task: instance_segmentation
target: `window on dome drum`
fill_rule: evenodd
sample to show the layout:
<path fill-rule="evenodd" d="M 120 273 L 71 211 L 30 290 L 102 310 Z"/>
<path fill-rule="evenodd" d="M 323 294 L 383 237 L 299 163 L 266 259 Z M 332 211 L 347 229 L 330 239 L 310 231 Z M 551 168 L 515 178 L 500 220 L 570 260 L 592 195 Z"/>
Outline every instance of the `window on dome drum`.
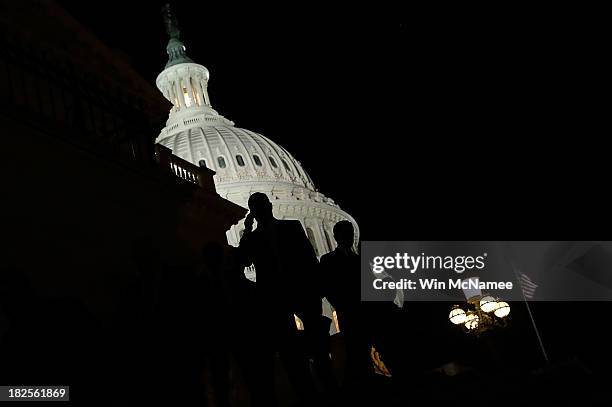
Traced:
<path fill-rule="evenodd" d="M 309 227 L 307 227 L 306 230 L 307 236 L 311 244 L 312 245 L 316 255 L 319 256 L 319 252 L 317 246 L 316 241 L 313 230 Z"/>
<path fill-rule="evenodd" d="M 253 155 L 253 159 L 256 165 L 258 166 L 262 166 L 262 163 L 258 155 Z"/>
<path fill-rule="evenodd" d="M 276 162 L 273 157 L 269 157 L 269 160 L 271 164 L 274 168 L 278 168 L 278 166 Z"/>
<path fill-rule="evenodd" d="M 236 160 L 239 166 L 243 167 L 244 165 L 245 167 L 245 163 L 242 156 L 240 155 L 236 155 Z"/>
<path fill-rule="evenodd" d="M 217 160 L 220 168 L 226 168 L 227 165 L 226 164 L 224 157 L 220 156 L 219 156 Z"/>
<path fill-rule="evenodd" d="M 186 107 L 190 107 L 192 105 L 192 101 L 187 88 L 183 80 L 181 78 L 180 82 L 183 94 L 183 96 L 185 104 Z"/>
<path fill-rule="evenodd" d="M 207 168 L 206 161 L 204 159 L 200 159 L 202 160 L 199 160 L 199 166 L 205 168 Z"/>
<path fill-rule="evenodd" d="M 284 159 L 281 159 L 284 166 L 287 171 L 290 172 L 292 171 L 288 164 L 287 163 Z"/>

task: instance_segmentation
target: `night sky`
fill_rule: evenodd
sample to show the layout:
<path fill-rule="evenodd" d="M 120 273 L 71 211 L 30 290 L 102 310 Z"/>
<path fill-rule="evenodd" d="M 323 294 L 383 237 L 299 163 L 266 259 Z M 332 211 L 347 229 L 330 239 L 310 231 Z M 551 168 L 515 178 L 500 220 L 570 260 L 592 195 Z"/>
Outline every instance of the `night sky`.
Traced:
<path fill-rule="evenodd" d="M 600 215 L 609 211 L 609 148 L 595 118 L 603 113 L 601 82 L 608 48 L 602 48 L 603 26 L 585 22 L 581 14 L 572 10 L 544 9 L 466 10 L 432 6 L 429 10 L 392 8 L 374 3 L 336 7 L 314 2 L 257 7 L 204 1 L 173 2 L 189 57 L 211 71 L 209 90 L 213 107 L 240 127 L 259 132 L 282 145 L 302 163 L 321 192 L 329 196 L 355 217 L 365 240 L 572 238 L 567 232 L 590 226 L 609 230 L 609 219 Z M 167 40 L 160 13 L 162 2 L 130 2 L 110 0 L 105 2 L 59 1 L 75 17 L 112 48 L 124 54 L 139 73 L 153 84 L 166 61 L 165 47 Z"/>

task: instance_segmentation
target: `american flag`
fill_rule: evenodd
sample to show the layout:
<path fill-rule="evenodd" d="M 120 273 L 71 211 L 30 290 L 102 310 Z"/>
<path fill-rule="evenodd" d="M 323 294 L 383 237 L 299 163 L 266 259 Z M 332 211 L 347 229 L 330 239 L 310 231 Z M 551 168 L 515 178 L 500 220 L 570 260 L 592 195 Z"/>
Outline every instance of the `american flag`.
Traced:
<path fill-rule="evenodd" d="M 404 298 L 404 291 L 400 288 L 396 289 L 396 295 L 393 302 L 397 307 L 402 308 L 403 308 Z M 378 277 L 383 279 L 388 278 L 394 281 L 395 281 L 391 275 L 386 272 L 383 271 L 382 273 L 378 274 Z M 370 270 L 373 275 L 377 275 L 377 274 L 373 272 L 374 266 L 372 262 L 369 263 L 370 267 Z"/>
<path fill-rule="evenodd" d="M 533 282 L 529 276 L 519 270 L 517 273 L 520 286 L 524 295 L 527 300 L 531 300 L 534 298 L 536 290 L 538 285 Z"/>

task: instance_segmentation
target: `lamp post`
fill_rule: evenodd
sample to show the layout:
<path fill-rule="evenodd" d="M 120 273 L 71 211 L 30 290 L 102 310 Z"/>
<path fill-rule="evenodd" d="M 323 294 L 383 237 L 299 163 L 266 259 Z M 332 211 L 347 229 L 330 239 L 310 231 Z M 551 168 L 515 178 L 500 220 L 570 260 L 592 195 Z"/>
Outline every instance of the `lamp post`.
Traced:
<path fill-rule="evenodd" d="M 510 312 L 510 305 L 506 302 L 488 295 L 476 295 L 471 297 L 467 301 L 467 305 L 465 310 L 458 305 L 454 305 L 449 314 L 449 319 L 451 323 L 460 327 L 467 333 L 478 336 L 484 332 L 497 327 L 505 327 L 507 324 L 507 318 Z"/>

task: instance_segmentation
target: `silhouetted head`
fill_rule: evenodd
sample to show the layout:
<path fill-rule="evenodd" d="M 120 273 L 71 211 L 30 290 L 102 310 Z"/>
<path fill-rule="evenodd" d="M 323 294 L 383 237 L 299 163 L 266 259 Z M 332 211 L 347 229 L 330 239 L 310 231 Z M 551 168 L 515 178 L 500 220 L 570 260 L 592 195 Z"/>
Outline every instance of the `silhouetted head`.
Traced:
<path fill-rule="evenodd" d="M 248 204 L 249 209 L 252 214 L 259 224 L 273 218 L 272 211 L 272 205 L 266 194 L 259 192 L 255 192 L 249 197 Z"/>
<path fill-rule="evenodd" d="M 352 248 L 354 241 L 354 228 L 352 223 L 346 219 L 335 224 L 333 229 L 334 237 L 339 247 L 346 248 Z"/>

